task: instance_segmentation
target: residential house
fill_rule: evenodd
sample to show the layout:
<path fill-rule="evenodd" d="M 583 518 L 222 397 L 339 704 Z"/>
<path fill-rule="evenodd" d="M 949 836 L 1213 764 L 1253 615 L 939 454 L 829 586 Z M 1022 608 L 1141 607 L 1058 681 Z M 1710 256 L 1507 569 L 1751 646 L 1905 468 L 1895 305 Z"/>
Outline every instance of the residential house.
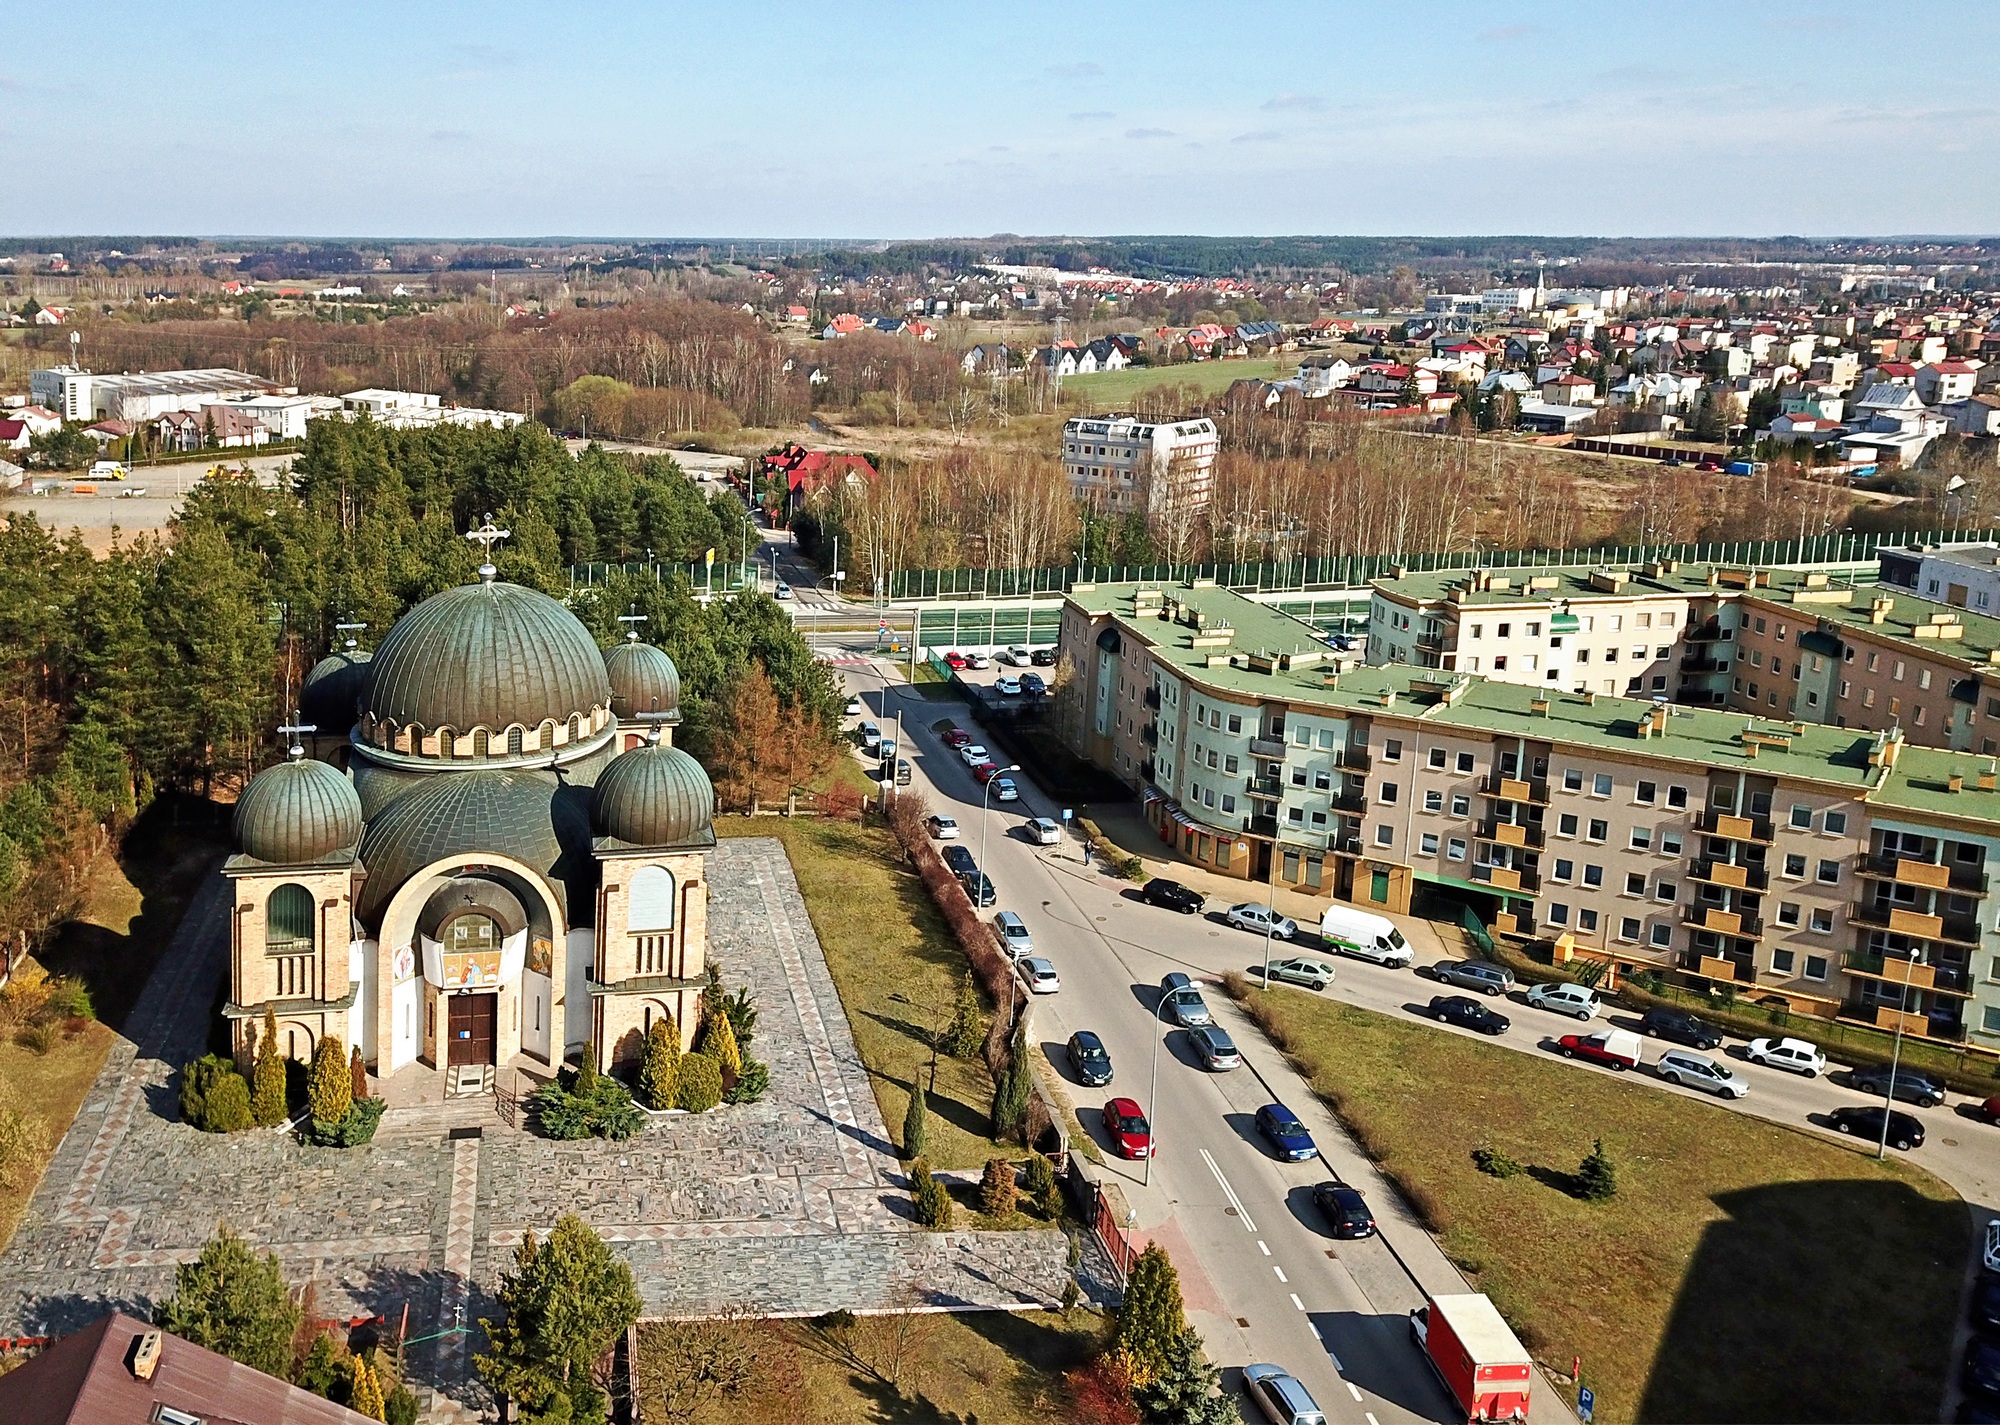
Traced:
<path fill-rule="evenodd" d="M 1927 404 L 1934 406 L 1950 404 L 1971 398 L 1976 388 L 1977 375 L 1983 363 L 1960 361 L 1945 361 L 1923 366 L 1917 370 L 1914 385 L 1920 398 Z"/>
<path fill-rule="evenodd" d="M 1837 439 L 1845 433 L 1845 429 L 1837 419 L 1821 417 L 1802 412 L 1782 414 L 1774 418 L 1766 434 L 1772 440 L 1781 443 L 1806 442 L 1816 447 Z"/>
<path fill-rule="evenodd" d="M 1949 415 L 1954 432 L 1964 435 L 1982 437 L 2000 436 L 2000 396 L 1993 393 L 1981 393 L 1948 408 L 1944 413 Z"/>
<path fill-rule="evenodd" d="M 1106 512 L 1156 514 L 1207 506 L 1212 490 L 1212 467 L 1218 447 L 1217 427 L 1207 417 L 1158 421 L 1132 416 L 1074 418 L 1064 423 L 1062 459 L 1073 495 Z"/>
<path fill-rule="evenodd" d="M 863 456 L 809 449 L 795 442 L 763 456 L 763 466 L 767 475 L 783 474 L 787 483 L 783 501 L 783 517 L 787 525 L 813 497 L 838 485 L 854 486 L 877 479 L 877 471 Z"/>
<path fill-rule="evenodd" d="M 1883 461 L 1914 465 L 1938 436 L 1950 429 L 1950 420 L 1927 409 L 1912 385 L 1880 384 L 1871 387 L 1856 405 L 1841 444 L 1841 455 L 1844 460 Z"/>
<path fill-rule="evenodd" d="M 1572 374 L 1564 374 L 1546 382 L 1540 387 L 1543 402 L 1553 405 L 1578 406 L 1595 406 L 1598 402 L 1596 384 L 1588 379 Z"/>
<path fill-rule="evenodd" d="M 786 307 L 783 315 L 786 322 L 794 324 L 806 324 L 810 318 L 810 312 L 808 308 L 802 305 L 793 304 Z"/>
<path fill-rule="evenodd" d="M 19 452 L 27 449 L 31 442 L 32 436 L 25 421 L 18 419 L 0 419 L 0 449 Z"/>
<path fill-rule="evenodd" d="M 960 360 L 961 370 L 968 375 L 986 374 L 997 375 L 1008 375 L 1013 369 L 1014 353 L 1010 347 L 1000 343 L 973 345 Z"/>
<path fill-rule="evenodd" d="M 1295 379 L 1302 395 L 1316 400 L 1348 385 L 1353 380 L 1354 369 L 1343 357 L 1319 356 L 1301 361 L 1297 368 Z"/>
<path fill-rule="evenodd" d="M 33 320 L 36 326 L 52 326 L 61 325 L 68 321 L 70 314 L 69 308 L 50 306 L 43 306 L 35 314 Z"/>

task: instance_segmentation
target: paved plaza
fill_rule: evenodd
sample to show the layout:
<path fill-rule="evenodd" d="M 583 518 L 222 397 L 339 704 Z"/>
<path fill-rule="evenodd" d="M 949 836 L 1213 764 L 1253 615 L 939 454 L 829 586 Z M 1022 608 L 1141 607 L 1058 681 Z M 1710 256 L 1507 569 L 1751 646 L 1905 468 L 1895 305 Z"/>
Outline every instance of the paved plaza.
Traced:
<path fill-rule="evenodd" d="M 795 1314 L 902 1307 L 1012 1308 L 1053 1302 L 1067 1277 L 1065 1240 L 1059 1232 L 931 1234 L 915 1228 L 895 1157 L 790 866 L 775 839 L 724 840 L 708 859 L 710 945 L 729 986 L 751 985 L 761 1011 L 752 1052 L 771 1064 L 771 1091 L 762 1102 L 701 1116 L 659 1115 L 627 1143 L 545 1141 L 501 1120 L 492 1098 L 391 1106 L 372 1144 L 348 1151 L 308 1148 L 273 1130 L 206 1136 L 178 1122 L 172 1069 L 202 1052 L 228 951 L 227 888 L 218 877 L 196 900 L 60 1148 L 0 1266 L 0 1334 L 70 1331 L 116 1303 L 143 1315 L 220 1222 L 278 1254 L 293 1281 L 313 1280 L 324 1317 L 383 1315 L 394 1325 L 407 1305 L 412 1339 L 476 1321 L 522 1234 L 575 1210 L 630 1261 L 650 1315 L 698 1314 L 728 1308 Z M 410 1356 L 415 1380 L 478 1408 L 462 1338 L 448 1334 Z"/>

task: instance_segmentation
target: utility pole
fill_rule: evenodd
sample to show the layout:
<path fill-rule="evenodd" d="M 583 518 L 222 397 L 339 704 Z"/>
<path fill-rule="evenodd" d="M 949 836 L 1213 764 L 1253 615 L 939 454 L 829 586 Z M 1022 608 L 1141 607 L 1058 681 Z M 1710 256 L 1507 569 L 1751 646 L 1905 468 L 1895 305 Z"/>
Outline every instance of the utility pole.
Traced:
<path fill-rule="evenodd" d="M 1893 1039 L 1891 1071 L 1888 1084 L 1885 1089 L 1884 1115 L 1878 1149 L 1878 1160 L 1885 1159 L 1889 1133 L 1890 1119 L 1894 1103 L 1894 1092 L 1900 1059 L 1900 1050 L 1904 1029 L 1904 1019 L 1908 1013 L 1908 999 L 1917 959 L 1913 954 L 1906 962 L 1906 970 L 1899 1005 L 1899 1014 Z"/>

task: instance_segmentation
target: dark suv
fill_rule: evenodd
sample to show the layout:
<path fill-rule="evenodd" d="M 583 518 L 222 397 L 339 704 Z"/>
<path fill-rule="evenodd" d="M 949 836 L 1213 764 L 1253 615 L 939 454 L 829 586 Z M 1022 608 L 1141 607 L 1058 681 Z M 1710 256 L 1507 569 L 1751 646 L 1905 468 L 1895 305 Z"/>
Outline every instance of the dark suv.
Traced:
<path fill-rule="evenodd" d="M 1925 1129 L 1915 1117 L 1897 1110 L 1867 1105 L 1846 1105 L 1832 1110 L 1828 1116 L 1830 1125 L 1840 1132 L 1868 1140 L 1880 1141 L 1883 1137 L 1884 1115 L 1888 1118 L 1886 1139 L 1889 1144 L 1903 1151 L 1922 1146 L 1925 1140 Z"/>
<path fill-rule="evenodd" d="M 1655 1007 L 1646 1011 L 1641 1020 L 1640 1030 L 1649 1037 L 1664 1038 L 1702 1051 L 1721 1047 L 1722 1036 L 1689 1011 L 1665 1007 Z"/>
<path fill-rule="evenodd" d="M 1199 893 L 1175 881 L 1164 878 L 1156 878 L 1147 882 L 1140 895 L 1145 902 L 1187 914 L 1196 914 L 1202 910 L 1205 898 Z"/>
<path fill-rule="evenodd" d="M 976 860 L 969 848 L 962 845 L 948 845 L 941 853 L 942 860 L 953 875 L 962 877 L 978 871 Z"/>
<path fill-rule="evenodd" d="M 1945 1088 L 1924 1073 L 1902 1066 L 1895 1068 L 1893 1079 L 1893 1095 L 1890 1091 L 1892 1070 L 1884 1064 L 1855 1068 L 1848 1076 L 1851 1086 L 1862 1091 L 1925 1107 L 1937 1107 L 1945 1101 Z"/>

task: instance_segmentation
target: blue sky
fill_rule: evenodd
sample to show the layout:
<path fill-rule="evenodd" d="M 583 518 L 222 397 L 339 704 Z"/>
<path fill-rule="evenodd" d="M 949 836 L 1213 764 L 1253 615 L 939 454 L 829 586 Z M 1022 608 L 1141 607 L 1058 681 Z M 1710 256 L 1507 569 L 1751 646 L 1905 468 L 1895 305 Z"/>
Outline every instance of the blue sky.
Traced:
<path fill-rule="evenodd" d="M 74 2 L 37 12 L 0 55 L 0 151 L 13 159 L 0 231 L 441 236 L 926 236 L 1016 233 L 1831 233 L 2000 232 L 2000 4 L 1954 0 L 1894 7 L 1803 0 L 1523 3 L 1023 3 L 1001 6 L 810 3 L 462 4 L 447 0 L 256 7 Z"/>

